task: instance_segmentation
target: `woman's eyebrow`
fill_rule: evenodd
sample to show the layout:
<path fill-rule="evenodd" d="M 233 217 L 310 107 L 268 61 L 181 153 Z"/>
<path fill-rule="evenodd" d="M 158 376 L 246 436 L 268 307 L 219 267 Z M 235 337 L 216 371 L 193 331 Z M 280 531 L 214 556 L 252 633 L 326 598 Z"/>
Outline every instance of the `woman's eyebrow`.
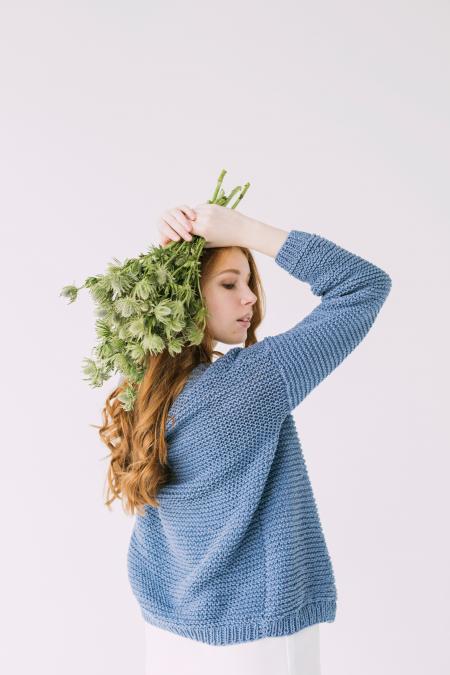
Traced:
<path fill-rule="evenodd" d="M 223 270 L 215 275 L 216 276 L 218 276 L 227 272 L 237 273 L 239 276 L 240 272 L 238 269 L 232 268 L 228 268 L 230 269 Z M 251 273 L 249 273 L 248 278 L 249 279 L 251 275 Z"/>

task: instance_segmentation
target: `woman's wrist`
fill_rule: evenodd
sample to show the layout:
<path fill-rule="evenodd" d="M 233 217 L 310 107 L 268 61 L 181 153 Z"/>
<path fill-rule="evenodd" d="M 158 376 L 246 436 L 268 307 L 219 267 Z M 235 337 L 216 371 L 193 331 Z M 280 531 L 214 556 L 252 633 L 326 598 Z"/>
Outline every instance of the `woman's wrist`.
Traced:
<path fill-rule="evenodd" d="M 278 252 L 286 240 L 289 232 L 249 217 L 245 216 L 237 232 L 238 245 L 255 250 L 275 258 Z"/>

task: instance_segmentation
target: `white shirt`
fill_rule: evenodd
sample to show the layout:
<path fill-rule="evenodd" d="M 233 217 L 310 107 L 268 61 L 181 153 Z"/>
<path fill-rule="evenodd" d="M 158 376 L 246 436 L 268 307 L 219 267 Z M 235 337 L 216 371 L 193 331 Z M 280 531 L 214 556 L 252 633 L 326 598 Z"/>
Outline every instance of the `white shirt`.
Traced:
<path fill-rule="evenodd" d="M 319 624 L 314 624 L 290 635 L 263 638 L 246 642 L 226 645 L 212 645 L 188 638 L 144 622 L 146 662 L 145 675 L 172 675 L 179 673 L 186 675 L 230 675 L 292 675 L 299 673 L 303 675 L 320 675 L 320 661 Z"/>

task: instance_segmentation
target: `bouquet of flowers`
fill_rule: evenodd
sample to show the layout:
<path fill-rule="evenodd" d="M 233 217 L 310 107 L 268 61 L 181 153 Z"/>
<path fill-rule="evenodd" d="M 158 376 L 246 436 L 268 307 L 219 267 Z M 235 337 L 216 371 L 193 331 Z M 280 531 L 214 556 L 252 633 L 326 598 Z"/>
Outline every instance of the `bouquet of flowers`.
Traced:
<path fill-rule="evenodd" d="M 128 385 L 118 396 L 124 410 L 132 411 L 137 394 L 136 387 L 143 379 L 148 354 L 158 354 L 166 348 L 171 356 L 181 352 L 183 346 L 201 344 L 206 324 L 206 307 L 201 297 L 200 284 L 200 259 L 206 240 L 202 237 L 194 235 L 192 241 L 172 241 L 168 246 L 153 246 L 136 258 L 126 259 L 122 264 L 116 257 L 108 265 L 105 274 L 88 277 L 82 286 L 69 285 L 62 288 L 60 295 L 67 298 L 70 304 L 77 299 L 78 291 L 84 287 L 89 289 L 95 304 L 97 343 L 92 352 L 92 358 L 84 358 L 82 370 L 91 387 L 99 387 L 115 373 L 119 372 L 127 379 Z M 227 206 L 235 194 L 239 193 L 236 200 L 230 208 L 234 209 L 248 190 L 250 183 L 235 187 L 227 197 L 221 185 L 226 174 L 225 168 L 219 176 L 213 196 L 207 203 Z"/>

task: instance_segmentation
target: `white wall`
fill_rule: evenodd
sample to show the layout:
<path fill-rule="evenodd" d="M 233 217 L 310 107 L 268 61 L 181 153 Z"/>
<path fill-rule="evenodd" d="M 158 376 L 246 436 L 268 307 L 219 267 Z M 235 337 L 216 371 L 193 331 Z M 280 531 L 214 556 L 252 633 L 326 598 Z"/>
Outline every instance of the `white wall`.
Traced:
<path fill-rule="evenodd" d="M 321 625 L 323 675 L 449 673 L 448 424 L 449 159 L 450 155 L 449 4 L 443 1 L 315 2 L 142 2 L 3 1 L 0 10 L 0 194 L 2 325 L 2 549 L 1 575 L 2 669 L 10 675 L 28 672 L 103 675 L 144 672 L 143 624 L 126 576 L 126 552 L 132 521 L 116 501 L 111 514 L 102 504 L 108 452 L 89 423 L 100 424 L 100 408 L 116 381 L 95 391 L 82 379 L 81 362 L 94 345 L 93 304 L 85 288 L 72 306 L 58 295 L 62 287 L 103 271 L 110 260 L 138 255 L 158 239 L 156 221 L 164 209 L 183 203 L 198 204 L 210 198 L 222 167 L 228 170 L 225 187 L 252 182 L 239 210 L 276 226 L 314 231 L 382 266 L 393 278 L 392 292 L 365 342 L 295 411 L 296 419 L 336 573 L 339 598 L 336 622 Z M 256 253 L 267 295 L 268 312 L 258 338 L 287 329 L 318 303 L 306 285 L 299 297 L 297 283 L 267 257 Z"/>

